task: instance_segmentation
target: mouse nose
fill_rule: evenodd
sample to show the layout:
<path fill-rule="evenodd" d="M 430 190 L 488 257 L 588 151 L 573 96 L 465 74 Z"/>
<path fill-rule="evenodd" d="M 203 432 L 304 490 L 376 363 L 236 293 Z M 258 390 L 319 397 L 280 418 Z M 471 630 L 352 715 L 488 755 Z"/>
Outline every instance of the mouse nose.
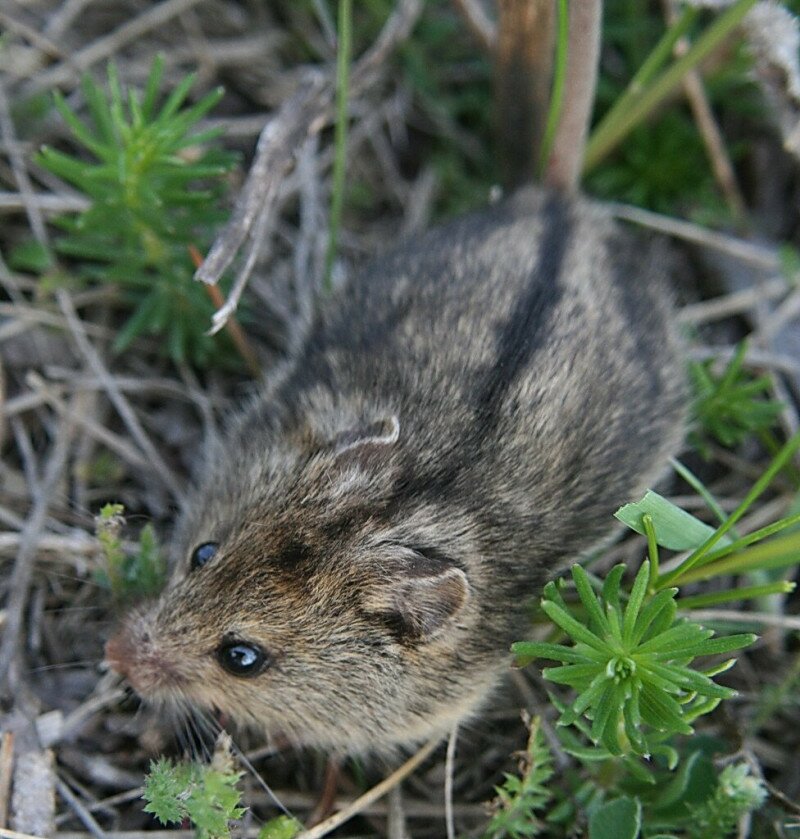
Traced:
<path fill-rule="evenodd" d="M 126 679 L 128 683 L 140 696 L 147 697 L 162 689 L 181 685 L 186 680 L 174 660 L 160 646 L 156 646 L 150 631 L 134 620 L 123 625 L 105 644 L 105 661 L 110 668 Z"/>
<path fill-rule="evenodd" d="M 130 641 L 124 631 L 119 631 L 106 642 L 104 650 L 105 661 L 115 672 L 124 677 L 128 678 L 131 665 L 131 660 L 134 654 Z"/>

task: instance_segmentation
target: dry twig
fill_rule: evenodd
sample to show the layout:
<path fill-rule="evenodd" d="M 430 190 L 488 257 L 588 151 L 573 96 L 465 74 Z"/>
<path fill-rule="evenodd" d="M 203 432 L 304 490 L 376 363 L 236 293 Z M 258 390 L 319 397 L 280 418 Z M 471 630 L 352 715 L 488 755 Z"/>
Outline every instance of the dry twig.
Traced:
<path fill-rule="evenodd" d="M 195 274 L 195 279 L 208 284 L 215 284 L 233 260 L 246 239 L 250 237 L 249 250 L 245 257 L 245 268 L 238 275 L 225 305 L 214 315 L 214 331 L 220 329 L 235 310 L 255 261 L 255 254 L 263 244 L 255 233 L 268 227 L 280 192 L 280 186 L 288 171 L 294 166 L 297 149 L 302 148 L 306 137 L 321 130 L 332 117 L 333 85 L 331 79 L 319 72 L 312 72 L 297 92 L 284 103 L 262 131 L 257 145 L 255 158 L 231 219 L 214 243 L 203 264 Z M 353 99 L 371 84 L 390 51 L 407 35 L 422 10 L 421 0 L 402 0 L 373 45 L 356 64 L 351 75 L 350 93 Z"/>

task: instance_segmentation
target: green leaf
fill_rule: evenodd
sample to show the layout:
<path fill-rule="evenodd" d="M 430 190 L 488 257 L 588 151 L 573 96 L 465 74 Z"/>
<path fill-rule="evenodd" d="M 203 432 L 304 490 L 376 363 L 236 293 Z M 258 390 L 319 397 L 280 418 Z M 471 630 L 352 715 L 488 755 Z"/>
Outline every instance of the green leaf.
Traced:
<path fill-rule="evenodd" d="M 664 666 L 648 660 L 647 665 L 642 665 L 642 669 L 647 671 L 648 675 L 653 674 L 660 676 L 666 681 L 679 686 L 688 691 L 695 691 L 702 695 L 723 699 L 730 698 L 737 693 L 733 690 L 717 684 L 703 674 L 688 668 L 673 666 Z"/>
<path fill-rule="evenodd" d="M 643 563 L 637 574 L 632 590 L 630 598 L 624 613 L 623 634 L 623 638 L 626 643 L 630 643 L 634 635 L 635 625 L 639 615 L 647 590 L 649 579 L 649 567 L 648 563 Z"/>
<path fill-rule="evenodd" d="M 555 683 L 569 685 L 575 687 L 579 687 L 587 685 L 592 681 L 597 674 L 598 670 L 597 664 L 573 664 L 552 668 L 544 668 L 542 674 L 544 678 Z"/>
<path fill-rule="evenodd" d="M 54 95 L 54 101 L 57 109 L 62 117 L 78 140 L 99 159 L 106 161 L 110 158 L 109 148 L 92 135 L 88 128 L 69 107 L 61 94 L 56 91 Z"/>
<path fill-rule="evenodd" d="M 636 532 L 645 535 L 645 529 L 641 518 L 648 513 L 652 518 L 658 544 L 663 547 L 677 551 L 694 550 L 705 542 L 714 534 L 715 530 L 689 513 L 681 509 L 657 493 L 649 490 L 640 501 L 627 504 L 617 510 L 615 517 Z M 719 542 L 726 545 L 731 539 L 726 536 Z"/>
<path fill-rule="evenodd" d="M 656 729 L 660 731 L 688 734 L 693 734 L 692 728 L 684 722 L 681 711 L 681 706 L 665 692 L 657 689 L 645 683 L 642 689 L 640 704 L 643 720 Z"/>
<path fill-rule="evenodd" d="M 697 656 L 712 655 L 728 652 L 746 647 L 754 643 L 758 636 L 751 633 L 746 633 L 716 638 L 709 638 L 694 644 L 688 644 L 678 649 L 681 655 L 693 658 Z M 657 652 L 656 658 L 666 655 L 670 647 L 657 650 L 649 649 L 650 653 Z M 675 656 L 675 651 L 669 654 Z"/>
<path fill-rule="evenodd" d="M 639 837 L 642 824 L 642 809 L 640 800 L 626 797 L 622 797 L 606 803 L 593 812 L 589 821 L 589 839 L 635 839 Z"/>
<path fill-rule="evenodd" d="M 550 619 L 559 626 L 575 640 L 580 641 L 597 650 L 603 652 L 608 651 L 608 646 L 588 629 L 581 624 L 564 609 L 549 601 L 542 601 L 542 608 Z"/>
<path fill-rule="evenodd" d="M 515 657 L 515 666 L 522 667 L 539 658 L 576 663 L 587 663 L 587 656 L 571 648 L 561 645 L 537 642 L 515 642 L 510 648 Z M 598 660 L 604 660 L 603 656 L 598 656 Z"/>
<path fill-rule="evenodd" d="M 676 608 L 674 598 L 679 589 L 671 588 L 658 592 L 640 612 L 630 643 L 638 644 L 651 626 L 662 613 L 667 610 L 664 620 L 667 626 L 672 624 Z"/>
<path fill-rule="evenodd" d="M 710 638 L 713 634 L 713 630 L 705 629 L 691 621 L 683 621 L 660 633 L 637 647 L 636 654 L 642 654 L 656 652 L 672 652 L 677 655 L 688 645 L 696 645 Z"/>
<path fill-rule="evenodd" d="M 628 568 L 623 564 L 618 564 L 611 569 L 607 575 L 603 584 L 602 591 L 603 600 L 613 608 L 619 611 L 620 607 L 620 600 L 619 593 L 621 580 Z"/>
<path fill-rule="evenodd" d="M 588 614 L 596 629 L 609 633 L 610 629 L 608 621 L 602 610 L 597 598 L 591 586 L 588 576 L 585 571 L 581 566 L 576 564 L 572 566 L 571 572 L 575 583 L 578 594 Z"/>

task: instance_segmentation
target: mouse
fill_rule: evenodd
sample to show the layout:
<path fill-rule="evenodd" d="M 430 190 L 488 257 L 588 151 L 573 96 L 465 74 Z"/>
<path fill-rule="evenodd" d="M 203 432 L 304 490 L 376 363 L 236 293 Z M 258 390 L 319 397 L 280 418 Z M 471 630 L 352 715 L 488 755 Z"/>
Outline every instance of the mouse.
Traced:
<path fill-rule="evenodd" d="M 622 226 L 598 202 L 533 187 L 398 244 L 321 302 L 313 329 L 291 363 L 235 413 L 220 441 L 209 446 L 203 469 L 175 531 L 171 576 L 159 598 L 132 609 L 106 644 L 106 661 L 146 700 L 219 711 L 233 724 L 340 754 L 390 753 L 447 732 L 486 708 L 511 663 L 510 644 L 530 635 L 532 607 L 547 580 L 610 537 L 614 511 L 656 481 L 683 441 L 687 400 L 683 362 L 669 282 L 670 252 L 665 243 Z"/>

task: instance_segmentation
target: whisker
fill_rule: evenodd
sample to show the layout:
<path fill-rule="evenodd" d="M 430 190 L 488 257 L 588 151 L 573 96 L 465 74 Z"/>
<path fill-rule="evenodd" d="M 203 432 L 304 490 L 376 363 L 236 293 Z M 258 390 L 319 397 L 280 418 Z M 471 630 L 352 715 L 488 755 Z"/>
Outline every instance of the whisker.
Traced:
<path fill-rule="evenodd" d="M 290 818 L 296 818 L 286 806 L 281 802 L 272 789 L 258 772 L 242 750 L 238 746 L 231 736 L 230 742 L 232 750 L 239 761 L 251 775 L 255 782 L 264 790 L 280 811 Z"/>
<path fill-rule="evenodd" d="M 30 675 L 47 671 L 85 668 L 90 667 L 95 668 L 98 664 L 98 660 L 92 659 L 90 660 L 71 662 L 55 663 L 33 667 L 26 670 Z"/>

